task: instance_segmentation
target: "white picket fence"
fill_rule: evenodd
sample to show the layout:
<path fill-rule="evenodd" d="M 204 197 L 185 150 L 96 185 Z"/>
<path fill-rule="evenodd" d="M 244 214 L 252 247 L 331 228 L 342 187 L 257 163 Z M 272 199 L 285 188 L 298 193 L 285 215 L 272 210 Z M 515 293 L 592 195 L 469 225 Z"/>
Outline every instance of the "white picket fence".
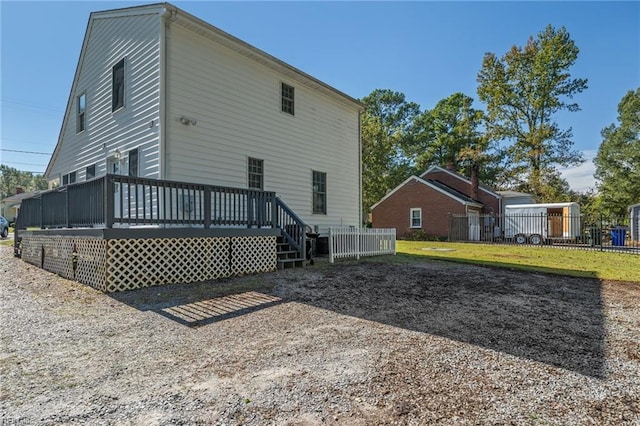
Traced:
<path fill-rule="evenodd" d="M 329 254 L 330 264 L 339 258 L 355 258 L 359 259 L 359 257 L 392 254 L 396 254 L 396 229 L 372 228 L 338 227 L 331 227 L 329 230 Z"/>

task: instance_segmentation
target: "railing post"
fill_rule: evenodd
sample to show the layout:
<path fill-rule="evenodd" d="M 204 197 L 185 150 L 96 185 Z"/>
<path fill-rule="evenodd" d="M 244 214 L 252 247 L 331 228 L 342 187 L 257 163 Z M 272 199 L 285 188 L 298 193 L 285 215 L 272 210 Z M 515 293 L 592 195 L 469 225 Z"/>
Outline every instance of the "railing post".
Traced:
<path fill-rule="evenodd" d="M 209 186 L 205 186 L 203 191 L 204 193 L 204 228 L 209 229 L 211 225 L 211 194 L 212 188 Z"/>
<path fill-rule="evenodd" d="M 115 194 L 114 187 L 115 183 L 111 175 L 107 174 L 104 178 L 105 186 L 105 198 L 104 203 L 105 215 L 105 228 L 112 228 L 114 221 L 114 198 Z"/>
<path fill-rule="evenodd" d="M 70 229 L 70 209 L 69 192 L 69 187 L 67 187 L 65 193 L 65 226 Z"/>
<path fill-rule="evenodd" d="M 328 239 L 329 251 L 329 261 L 330 263 L 334 263 L 334 252 L 333 243 L 334 245 L 333 238 L 334 238 L 331 226 L 329 229 Z"/>
<path fill-rule="evenodd" d="M 272 216 L 272 228 L 274 229 L 278 228 L 279 223 L 278 218 L 278 214 L 277 197 L 275 193 L 271 193 L 270 200 L 271 198 Z"/>
<path fill-rule="evenodd" d="M 44 229 L 44 208 L 43 197 L 42 195 L 39 201 L 40 219 L 40 229 Z"/>

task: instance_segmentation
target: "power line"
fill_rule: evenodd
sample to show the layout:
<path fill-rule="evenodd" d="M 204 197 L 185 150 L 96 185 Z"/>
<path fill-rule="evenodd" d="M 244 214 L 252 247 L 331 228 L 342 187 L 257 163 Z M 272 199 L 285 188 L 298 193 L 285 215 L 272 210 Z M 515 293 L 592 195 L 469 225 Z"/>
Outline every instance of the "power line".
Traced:
<path fill-rule="evenodd" d="M 4 138 L 0 138 L 0 140 L 4 141 L 8 141 L 21 143 L 32 144 L 42 145 L 44 143 L 41 141 L 29 141 L 18 139 L 10 138 L 6 138 L 2 137 Z"/>
<path fill-rule="evenodd" d="M 42 152 L 28 151 L 19 150 L 7 149 L 0 148 L 0 151 L 12 152 L 19 153 L 35 154 L 44 155 L 51 155 L 51 153 Z"/>
<path fill-rule="evenodd" d="M 55 106 L 39 104 L 33 102 L 16 99 L 12 98 L 4 97 L 2 99 L 3 102 L 11 103 L 23 106 L 42 109 L 51 111 L 56 112 L 63 112 L 64 110 L 58 106 Z"/>
<path fill-rule="evenodd" d="M 15 162 L 9 161 L 3 161 L 3 163 L 13 164 L 26 165 L 37 166 L 42 167 L 46 167 L 46 165 L 30 163 Z"/>

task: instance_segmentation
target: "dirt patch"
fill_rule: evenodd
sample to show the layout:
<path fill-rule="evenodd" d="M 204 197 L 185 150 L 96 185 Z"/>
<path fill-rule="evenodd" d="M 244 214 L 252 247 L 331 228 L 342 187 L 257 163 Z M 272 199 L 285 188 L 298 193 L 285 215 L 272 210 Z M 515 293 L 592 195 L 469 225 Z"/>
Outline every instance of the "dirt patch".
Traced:
<path fill-rule="evenodd" d="M 640 284 L 571 278 L 425 260 L 401 265 L 374 261 L 341 263 L 212 282 L 158 287 L 109 296 L 43 271 L 12 257 L 10 248 L 0 247 L 2 307 L 0 404 L 3 422 L 21 424 L 362 424 L 640 424 Z"/>

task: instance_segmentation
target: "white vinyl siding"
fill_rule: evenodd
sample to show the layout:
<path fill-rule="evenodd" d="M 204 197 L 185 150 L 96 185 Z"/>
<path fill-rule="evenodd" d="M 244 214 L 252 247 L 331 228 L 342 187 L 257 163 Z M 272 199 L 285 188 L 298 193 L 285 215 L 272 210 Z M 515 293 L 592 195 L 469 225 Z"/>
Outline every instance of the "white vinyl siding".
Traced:
<path fill-rule="evenodd" d="M 295 120 L 280 110 L 282 75 L 259 63 L 173 23 L 169 28 L 167 63 L 167 108 L 166 179 L 239 187 L 247 187 L 247 157 L 263 159 L 269 166 L 264 172 L 264 190 L 274 191 L 309 225 L 317 225 L 322 233 L 334 225 L 359 225 L 359 145 L 358 112 L 355 105 L 349 106 L 299 82 L 290 82 L 295 88 Z M 312 174 L 309 170 L 321 170 L 327 174 L 327 215 L 312 215 Z M 187 126 L 180 123 L 180 116 L 193 117 L 197 125 Z"/>
<path fill-rule="evenodd" d="M 155 178 L 159 178 L 159 128 L 160 110 L 159 106 L 160 38 L 162 23 L 159 13 L 163 8 L 143 10 L 129 16 L 97 15 L 88 25 L 83 54 L 80 59 L 70 99 L 74 103 L 67 108 L 57 154 L 49 170 L 49 176 L 57 176 L 75 168 L 85 174 L 88 166 L 95 164 L 95 173 L 98 177 L 106 173 L 107 157 L 117 150 L 125 154 L 132 149 L 139 147 L 139 175 Z M 113 113 L 112 82 L 114 65 L 125 57 L 125 74 L 124 107 Z M 76 102 L 81 94 L 86 94 L 85 131 L 78 133 L 77 120 L 78 113 Z"/>

